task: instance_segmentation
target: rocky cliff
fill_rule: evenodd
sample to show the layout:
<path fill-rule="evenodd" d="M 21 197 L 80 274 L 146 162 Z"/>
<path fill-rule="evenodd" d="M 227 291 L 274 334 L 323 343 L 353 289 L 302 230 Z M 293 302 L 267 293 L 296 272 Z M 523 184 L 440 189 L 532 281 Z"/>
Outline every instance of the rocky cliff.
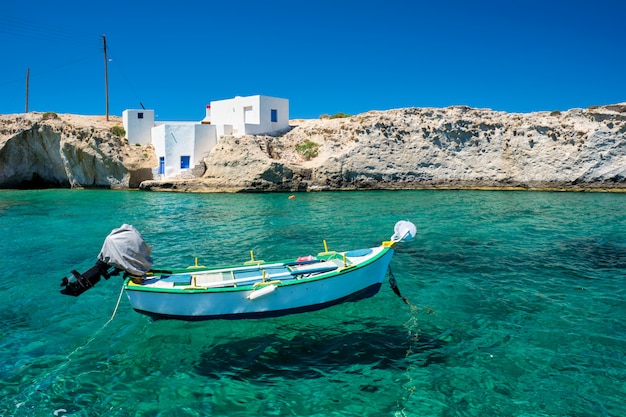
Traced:
<path fill-rule="evenodd" d="M 111 128 L 122 124 L 121 119 L 114 117 L 105 122 L 104 117 L 30 113 L 17 115 L 0 115 L 0 188 L 83 187 L 128 188 L 138 187 L 141 182 L 152 178 L 152 167 L 158 165 L 152 147 L 137 147 L 128 145 L 123 139 L 111 133 Z"/>
<path fill-rule="evenodd" d="M 568 189 L 626 189 L 626 103 L 564 112 L 517 114 L 458 106 L 447 108 L 409 108 L 385 111 L 372 111 L 347 118 L 298 121 L 293 121 L 291 130 L 278 136 L 224 137 L 205 161 L 206 171 L 201 179 L 161 182 L 149 181 L 142 183 L 143 189 L 192 191 L 284 191 L 359 189 L 479 188 Z"/>
<path fill-rule="evenodd" d="M 290 130 L 274 136 L 223 137 L 204 161 L 205 169 L 196 169 L 202 177 L 172 181 L 153 181 L 152 171 L 158 164 L 152 148 L 131 146 L 110 132 L 111 126 L 122 125 L 118 117 L 107 123 L 100 117 L 64 115 L 47 120 L 39 113 L 0 116 L 0 188 L 41 186 L 133 188 L 203 192 L 214 191 L 280 191 L 443 188 L 600 189 L 626 190 L 626 103 L 614 105 L 565 111 L 519 114 L 458 106 L 446 108 L 410 108 L 382 111 L 372 111 L 347 118 L 292 121 Z"/>

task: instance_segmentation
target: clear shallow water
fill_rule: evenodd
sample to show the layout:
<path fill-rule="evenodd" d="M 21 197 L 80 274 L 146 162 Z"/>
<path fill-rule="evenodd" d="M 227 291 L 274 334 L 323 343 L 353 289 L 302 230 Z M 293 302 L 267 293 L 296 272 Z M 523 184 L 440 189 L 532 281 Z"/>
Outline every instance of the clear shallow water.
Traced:
<path fill-rule="evenodd" d="M 0 191 L 0 259 L 5 270 L 0 279 L 0 416 L 38 416 L 277 416 L 626 416 L 626 215 L 626 194 L 428 191 L 298 194 L 294 201 L 283 195 L 206 195 L 99 191 L 46 190 L 42 191 Z M 76 299 L 58 294 L 60 278 L 74 268 L 84 270 L 92 265 L 108 232 L 123 223 L 134 224 L 154 248 L 155 265 L 192 264 L 196 255 L 202 264 L 247 259 L 252 249 L 259 260 L 321 252 L 323 238 L 336 250 L 373 245 L 390 236 L 396 220 L 409 218 L 421 232 L 415 241 L 398 249 L 391 264 L 401 291 L 417 308 L 408 308 L 385 284 L 376 297 L 316 312 L 273 319 L 192 323 L 151 320 L 132 311 L 125 296 L 110 323 L 121 288 L 121 278 L 106 280 Z"/>

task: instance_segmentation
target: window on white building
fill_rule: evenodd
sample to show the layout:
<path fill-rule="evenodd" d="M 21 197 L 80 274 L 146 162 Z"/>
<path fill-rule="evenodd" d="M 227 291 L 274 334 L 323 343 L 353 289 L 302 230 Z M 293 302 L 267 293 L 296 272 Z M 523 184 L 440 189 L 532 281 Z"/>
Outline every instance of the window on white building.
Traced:
<path fill-rule="evenodd" d="M 138 120 L 139 119 L 143 119 L 144 113 L 142 112 L 141 112 L 137 113 Z"/>
<path fill-rule="evenodd" d="M 271 122 L 278 122 L 278 114 L 277 109 L 271 109 Z"/>
<path fill-rule="evenodd" d="M 188 169 L 190 166 L 190 156 L 181 156 L 181 164 L 180 168 L 183 169 Z"/>

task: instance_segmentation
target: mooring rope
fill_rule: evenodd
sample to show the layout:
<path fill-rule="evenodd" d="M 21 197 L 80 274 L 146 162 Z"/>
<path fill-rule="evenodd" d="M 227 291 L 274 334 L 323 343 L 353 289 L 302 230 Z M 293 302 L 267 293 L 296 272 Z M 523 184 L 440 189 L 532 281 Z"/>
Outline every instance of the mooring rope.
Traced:
<path fill-rule="evenodd" d="M 111 317 L 103 326 L 100 330 L 104 329 L 114 318 L 117 312 L 124 290 L 124 285 L 122 285 L 114 310 Z"/>
<path fill-rule="evenodd" d="M 123 293 L 125 287 L 122 285 L 113 313 L 109 320 L 95 333 L 91 337 L 86 343 L 78 347 L 68 355 L 68 359 L 75 353 L 80 350 L 86 347 L 97 338 L 97 337 L 113 320 L 118 310 Z"/>
<path fill-rule="evenodd" d="M 402 299 L 404 303 L 410 307 L 410 316 L 408 320 L 403 326 L 407 329 L 409 345 L 404 358 L 408 360 L 408 366 L 406 370 L 407 381 L 404 385 L 405 392 L 406 391 L 398 403 L 398 411 L 394 414 L 399 417 L 403 417 L 407 416 L 406 409 L 406 405 L 416 389 L 413 385 L 413 379 L 411 372 L 414 368 L 414 364 L 409 359 L 414 352 L 414 346 L 419 340 L 419 330 L 418 317 L 420 309 L 412 304 L 407 298 L 402 295 L 400 291 L 390 265 L 388 270 L 389 276 L 389 282 L 392 289 L 395 294 Z"/>
<path fill-rule="evenodd" d="M 39 388 L 43 382 L 54 374 L 57 374 L 67 367 L 71 361 L 74 354 L 85 348 L 98 337 L 98 336 L 113 320 L 118 310 L 124 289 L 124 286 L 122 285 L 113 313 L 109 320 L 83 344 L 74 349 L 72 352 L 67 355 L 67 360 L 51 370 L 32 384 L 31 389 L 27 396 L 26 400 L 16 405 L 17 408 L 19 408 L 28 402 L 35 391 L 42 391 Z"/>
<path fill-rule="evenodd" d="M 388 267 L 389 279 L 389 283 L 394 293 L 403 300 L 406 304 L 410 306 L 412 310 L 417 308 L 415 306 L 411 304 L 409 300 L 405 297 L 401 295 L 397 282 L 391 268 L 391 266 Z"/>

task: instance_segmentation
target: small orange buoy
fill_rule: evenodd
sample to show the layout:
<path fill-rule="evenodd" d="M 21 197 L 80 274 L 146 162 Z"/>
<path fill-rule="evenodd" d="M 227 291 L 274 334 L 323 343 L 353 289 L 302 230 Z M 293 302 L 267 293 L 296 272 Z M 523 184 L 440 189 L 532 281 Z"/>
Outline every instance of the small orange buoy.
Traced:
<path fill-rule="evenodd" d="M 291 195 L 287 198 L 291 199 L 295 199 L 295 195 Z"/>

